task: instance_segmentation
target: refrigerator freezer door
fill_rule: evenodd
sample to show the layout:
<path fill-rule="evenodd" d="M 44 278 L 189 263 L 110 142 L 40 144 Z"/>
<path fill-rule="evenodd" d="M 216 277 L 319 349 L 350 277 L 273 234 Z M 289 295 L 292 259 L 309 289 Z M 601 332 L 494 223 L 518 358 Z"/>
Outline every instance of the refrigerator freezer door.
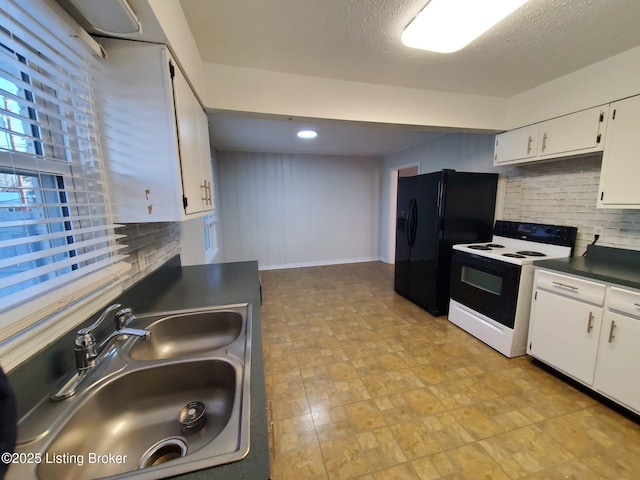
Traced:
<path fill-rule="evenodd" d="M 394 290 L 406 298 L 409 298 L 409 273 L 411 256 L 410 235 L 410 215 L 413 198 L 412 192 L 415 181 L 413 177 L 400 177 L 398 181 L 396 228 L 396 244 L 395 265 Z"/>
<path fill-rule="evenodd" d="M 416 176 L 414 193 L 415 197 L 415 240 L 411 253 L 410 278 L 410 299 L 414 302 L 432 313 L 436 313 L 436 302 L 438 267 L 438 253 L 440 217 L 439 213 L 440 209 L 439 193 L 441 192 L 441 184 L 442 176 L 441 172 L 431 174 Z"/>

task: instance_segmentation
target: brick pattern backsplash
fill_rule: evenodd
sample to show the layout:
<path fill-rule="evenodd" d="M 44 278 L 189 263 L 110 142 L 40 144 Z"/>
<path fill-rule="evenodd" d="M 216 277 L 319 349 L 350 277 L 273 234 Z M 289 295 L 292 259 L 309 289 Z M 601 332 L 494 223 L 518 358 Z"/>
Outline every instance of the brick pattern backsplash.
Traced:
<path fill-rule="evenodd" d="M 126 238 L 120 239 L 119 243 L 127 246 L 121 252 L 128 255 L 127 261 L 133 266 L 124 285 L 125 289 L 148 275 L 174 256 L 180 253 L 180 223 L 174 222 L 172 223 L 151 223 L 127 224 L 117 229 L 116 233 L 126 235 Z"/>
<path fill-rule="evenodd" d="M 504 169 L 506 181 L 503 219 L 576 226 L 578 233 L 574 255 L 579 256 L 593 240 L 597 226 L 603 230 L 597 245 L 640 250 L 640 210 L 606 209 L 596 209 L 596 201 L 598 192 L 601 163 L 601 156 L 562 160 L 508 167 Z"/>

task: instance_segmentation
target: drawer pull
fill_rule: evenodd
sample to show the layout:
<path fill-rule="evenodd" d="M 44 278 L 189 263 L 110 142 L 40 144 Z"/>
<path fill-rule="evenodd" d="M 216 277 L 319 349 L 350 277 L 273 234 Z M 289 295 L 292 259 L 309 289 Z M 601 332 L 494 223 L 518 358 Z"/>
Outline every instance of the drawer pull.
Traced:
<path fill-rule="evenodd" d="M 569 289 L 573 291 L 578 291 L 579 289 L 579 288 L 574 286 L 565 284 L 560 282 L 553 281 L 552 283 L 557 287 L 561 288 L 565 288 Z"/>
<path fill-rule="evenodd" d="M 269 450 L 273 458 L 275 458 L 276 454 L 275 445 L 275 437 L 274 424 L 273 422 L 269 422 L 267 426 L 268 428 L 268 434 L 270 437 L 271 441 L 269 446 Z"/>
<path fill-rule="evenodd" d="M 611 322 L 610 330 L 609 334 L 608 343 L 612 343 L 612 341 L 615 337 L 614 334 L 614 330 L 616 326 L 614 321 Z"/>
<path fill-rule="evenodd" d="M 594 316 L 592 312 L 589 312 L 588 323 L 587 333 L 590 333 L 593 328 L 593 322 Z"/>

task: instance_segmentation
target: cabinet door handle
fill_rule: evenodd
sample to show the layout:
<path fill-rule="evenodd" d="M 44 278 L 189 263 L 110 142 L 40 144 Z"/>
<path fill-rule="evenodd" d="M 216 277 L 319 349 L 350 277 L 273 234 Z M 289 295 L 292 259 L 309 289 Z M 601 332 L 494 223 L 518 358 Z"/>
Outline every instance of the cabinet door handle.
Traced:
<path fill-rule="evenodd" d="M 580 289 L 579 288 L 574 286 L 565 284 L 560 282 L 553 281 L 552 284 L 559 288 L 566 288 L 576 292 Z"/>
<path fill-rule="evenodd" d="M 638 308 L 640 308 L 640 304 L 638 303 L 634 303 L 634 306 Z"/>
<path fill-rule="evenodd" d="M 543 133 L 542 151 L 544 152 L 546 148 L 546 143 L 548 136 L 545 131 L 544 135 Z"/>
<path fill-rule="evenodd" d="M 274 422 L 269 422 L 267 426 L 268 428 L 268 434 L 271 438 L 270 447 L 269 445 L 269 450 L 273 458 L 276 458 L 275 439 Z"/>
<path fill-rule="evenodd" d="M 528 138 L 527 150 L 527 154 L 531 153 L 532 147 L 532 143 L 533 139 L 531 135 Z"/>
<path fill-rule="evenodd" d="M 591 333 L 590 332 L 593 328 L 593 322 L 594 316 L 592 312 L 589 312 L 588 323 L 587 333 Z"/>
<path fill-rule="evenodd" d="M 616 326 L 615 323 L 615 321 L 612 321 L 611 323 L 608 341 L 608 343 L 612 343 L 613 339 L 615 338 L 614 334 L 614 330 Z"/>

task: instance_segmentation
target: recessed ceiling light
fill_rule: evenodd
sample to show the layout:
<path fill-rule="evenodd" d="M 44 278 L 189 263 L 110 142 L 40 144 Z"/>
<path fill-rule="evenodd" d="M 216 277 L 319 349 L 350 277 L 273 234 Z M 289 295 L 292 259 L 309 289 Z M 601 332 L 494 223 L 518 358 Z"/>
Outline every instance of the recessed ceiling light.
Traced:
<path fill-rule="evenodd" d="M 404 31 L 401 38 L 403 43 L 407 46 L 442 53 L 450 53 L 460 50 L 529 0 L 431 0 L 426 6 L 407 27 Z"/>
<path fill-rule="evenodd" d="M 302 130 L 297 133 L 297 136 L 300 138 L 307 139 L 311 139 L 317 137 L 317 132 L 313 130 Z"/>

